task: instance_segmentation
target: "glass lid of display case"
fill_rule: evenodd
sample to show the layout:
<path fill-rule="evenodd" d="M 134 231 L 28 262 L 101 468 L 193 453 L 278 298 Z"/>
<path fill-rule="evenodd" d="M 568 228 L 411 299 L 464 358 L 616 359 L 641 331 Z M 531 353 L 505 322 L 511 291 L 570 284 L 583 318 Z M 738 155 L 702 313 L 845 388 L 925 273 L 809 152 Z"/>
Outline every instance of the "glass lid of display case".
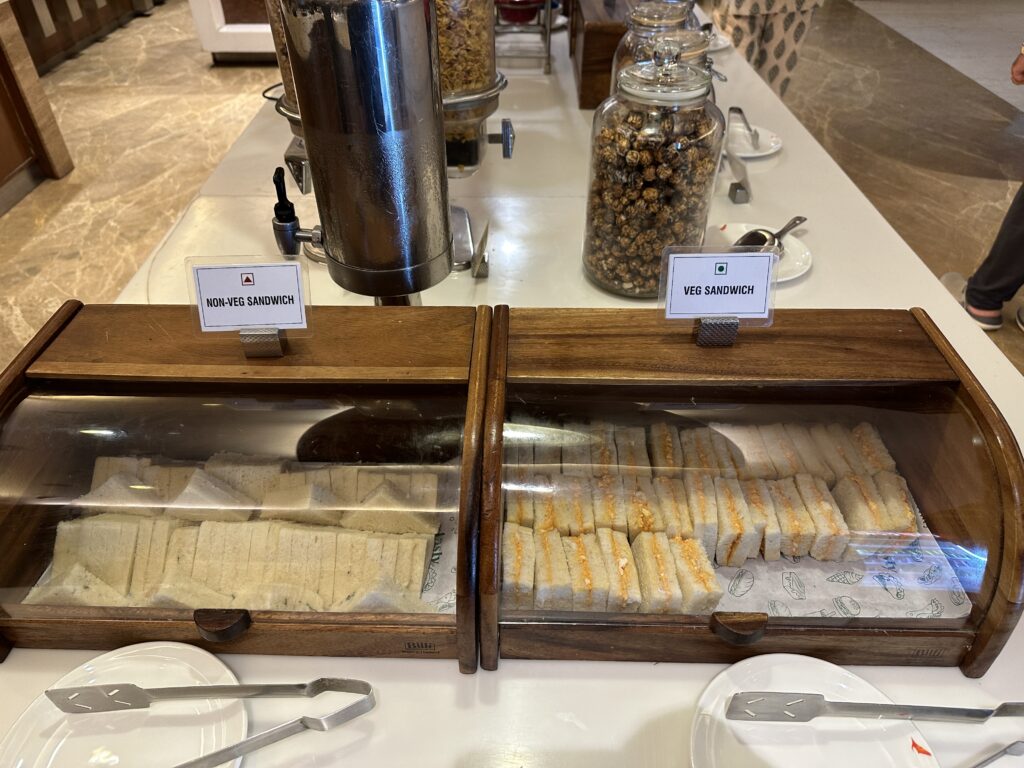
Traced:
<path fill-rule="evenodd" d="M 445 390 L 437 396 L 407 397 L 169 396 L 34 394 L 19 403 L 0 431 L 0 548 L 0 601 L 10 613 L 10 605 L 206 608 L 325 612 L 454 613 L 461 448 L 466 400 Z"/>
<path fill-rule="evenodd" d="M 502 610 L 605 620 L 608 613 L 706 615 L 718 611 L 763 613 L 779 621 L 886 622 L 916 626 L 968 626 L 975 603 L 990 600 L 1000 545 L 998 483 L 991 457 L 973 418 L 953 391 L 938 386 L 835 393 L 816 402 L 727 402 L 727 389 L 712 402 L 636 402 L 582 397 L 578 388 L 571 397 L 513 396 L 504 427 L 504 510 L 502 534 Z"/>

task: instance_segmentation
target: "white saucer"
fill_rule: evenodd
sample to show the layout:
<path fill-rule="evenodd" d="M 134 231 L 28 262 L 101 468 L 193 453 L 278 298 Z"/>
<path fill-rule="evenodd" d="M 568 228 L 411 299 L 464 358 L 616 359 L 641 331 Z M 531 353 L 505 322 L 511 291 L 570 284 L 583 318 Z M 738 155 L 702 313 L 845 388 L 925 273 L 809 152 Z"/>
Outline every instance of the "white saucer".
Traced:
<path fill-rule="evenodd" d="M 730 666 L 711 681 L 699 698 L 691 732 L 691 765 L 695 768 L 817 768 L 863 768 L 878 766 L 893 768 L 938 768 L 939 764 L 921 733 L 911 721 L 852 718 L 818 718 L 805 723 L 760 723 L 726 719 L 725 711 L 732 694 L 742 691 L 784 691 L 820 693 L 830 700 L 890 703 L 890 699 L 867 682 L 839 666 L 809 657 L 786 654 L 771 654 L 750 658 Z"/>
<path fill-rule="evenodd" d="M 775 283 L 781 283 L 793 280 L 808 272 L 812 265 L 812 255 L 810 250 L 802 240 L 789 233 L 782 238 L 784 252 L 777 265 Z M 729 247 L 744 234 L 754 229 L 762 228 L 776 231 L 779 227 L 739 222 L 732 222 L 722 225 L 709 228 L 706 247 Z"/>
<path fill-rule="evenodd" d="M 42 694 L 25 711 L 0 743 L 0 766 L 17 766 L 21 768 L 81 768 L 87 766 L 171 766 L 200 757 L 245 739 L 249 722 L 242 700 L 185 700 L 164 702 L 150 709 L 79 715 L 65 714 Z M 110 683 L 131 683 L 146 687 L 237 684 L 237 678 L 218 658 L 201 649 L 181 643 L 153 642 L 120 648 L 87 662 L 53 684 L 54 688 Z M 241 758 L 227 765 L 239 766 Z"/>
<path fill-rule="evenodd" d="M 753 130 L 757 131 L 759 139 L 759 146 L 754 148 L 750 135 L 742 124 L 732 121 L 728 143 L 728 148 L 737 156 L 744 159 L 756 159 L 770 156 L 780 151 L 783 145 L 781 137 L 777 134 L 761 126 L 755 125 L 751 126 Z"/>
<path fill-rule="evenodd" d="M 719 30 L 715 27 L 714 32 L 714 36 L 710 41 L 708 50 L 711 52 L 718 52 L 726 49 L 732 47 L 731 40 Z"/>

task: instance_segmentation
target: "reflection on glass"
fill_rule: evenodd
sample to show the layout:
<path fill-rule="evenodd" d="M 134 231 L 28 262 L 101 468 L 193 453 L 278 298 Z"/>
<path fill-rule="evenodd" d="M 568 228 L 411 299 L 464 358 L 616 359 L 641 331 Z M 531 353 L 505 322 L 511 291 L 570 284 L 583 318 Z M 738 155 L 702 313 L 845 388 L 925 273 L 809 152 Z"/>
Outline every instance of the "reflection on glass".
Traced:
<path fill-rule="evenodd" d="M 502 536 L 503 608 L 525 610 L 705 615 L 715 611 L 765 612 L 771 616 L 843 620 L 928 619 L 964 626 L 982 587 L 992 542 L 971 531 L 970 514 L 992 502 L 993 468 L 973 420 L 953 397 L 932 394 L 928 407 L 835 405 L 658 404 L 545 400 L 517 405 L 505 424 L 505 510 Z M 974 480 L 960 482 L 935 470 L 952 462 Z"/>
<path fill-rule="evenodd" d="M 454 611 L 460 443 L 464 401 L 447 395 L 424 400 L 166 397 L 78 397 L 38 395 L 23 400 L 0 433 L 0 504 L 14 512 L 0 531 L 4 551 L 13 554 L 0 573 L 0 601 L 6 603 L 195 609 L 239 607 L 253 610 L 450 613 Z"/>

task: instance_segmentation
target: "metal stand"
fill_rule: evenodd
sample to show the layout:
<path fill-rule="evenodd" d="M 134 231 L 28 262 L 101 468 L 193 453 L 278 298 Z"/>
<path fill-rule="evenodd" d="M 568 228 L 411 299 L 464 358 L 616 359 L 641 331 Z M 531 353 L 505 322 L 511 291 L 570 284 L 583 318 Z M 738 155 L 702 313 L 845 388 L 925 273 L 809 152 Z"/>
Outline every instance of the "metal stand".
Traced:
<path fill-rule="evenodd" d="M 246 358 L 261 358 L 282 357 L 284 354 L 282 330 L 278 328 L 253 328 L 239 331 L 239 335 L 243 350 Z"/>
<path fill-rule="evenodd" d="M 696 323 L 696 342 L 698 346 L 711 347 L 717 347 L 732 346 L 737 338 L 739 329 L 739 317 L 712 317 L 698 319 Z"/>
<path fill-rule="evenodd" d="M 468 210 L 459 206 L 451 205 L 450 210 L 450 218 L 453 237 L 453 271 L 461 271 L 470 270 L 473 277 L 482 279 L 487 277 L 489 273 L 489 259 L 486 249 L 489 230 L 489 224 L 485 228 L 480 243 L 474 246 L 471 220 Z"/>
<path fill-rule="evenodd" d="M 551 63 L 551 48 L 552 0 L 544 0 L 539 11 L 541 17 L 538 23 L 525 24 L 505 23 L 500 21 L 500 12 L 496 11 L 495 28 L 496 35 L 515 34 L 541 34 L 541 51 L 537 53 L 523 52 L 506 52 L 498 51 L 498 55 L 513 58 L 538 59 L 542 61 L 544 74 L 550 74 L 552 70 Z"/>

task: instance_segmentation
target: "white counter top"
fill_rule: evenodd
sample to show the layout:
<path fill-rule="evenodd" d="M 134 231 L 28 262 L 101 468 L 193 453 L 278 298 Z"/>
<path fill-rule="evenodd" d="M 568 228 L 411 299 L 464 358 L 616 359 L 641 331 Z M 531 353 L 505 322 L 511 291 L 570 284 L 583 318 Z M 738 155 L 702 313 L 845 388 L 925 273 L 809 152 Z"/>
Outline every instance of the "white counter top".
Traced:
<path fill-rule="evenodd" d="M 502 662 L 498 671 L 459 675 L 456 662 L 286 657 L 224 656 L 243 681 L 296 681 L 331 675 L 366 678 L 379 689 L 379 708 L 356 723 L 329 734 L 306 734 L 257 755 L 246 766 L 381 766 L 541 768 L 640 768 L 688 765 L 689 732 L 697 697 L 721 665 L 575 662 Z M 979 377 L 1020 439 L 1024 437 L 1024 402 L 1021 376 L 973 324 L 917 258 L 792 115 L 733 51 L 715 57 L 730 82 L 718 86 L 719 105 L 743 104 L 753 121 L 780 134 L 786 144 L 779 156 L 752 164 L 753 204 L 734 207 L 724 195 L 729 176 L 722 174 L 710 222 L 745 221 L 780 225 L 798 212 L 810 218 L 800 236 L 814 252 L 814 267 L 807 276 L 778 288 L 781 307 L 925 307 Z M 583 278 L 580 259 L 591 113 L 577 111 L 564 34 L 555 43 L 556 73 L 549 78 L 506 70 L 511 82 L 495 118 L 513 117 L 518 137 L 515 158 L 505 162 L 493 151 L 476 177 L 451 183 L 452 199 L 470 209 L 479 226 L 490 216 L 491 276 L 484 282 L 459 273 L 422 295 L 425 304 L 507 303 L 520 306 L 636 306 L 595 289 Z M 268 106 L 263 109 L 162 244 L 121 295 L 122 302 L 183 303 L 187 297 L 183 260 L 190 255 L 273 255 L 271 175 L 289 139 L 288 127 Z M 895 700 L 980 706 L 1024 697 L 1024 634 L 1019 628 L 989 673 L 981 680 L 968 680 L 955 668 L 858 667 L 853 669 Z M 16 649 L 0 667 L 0 734 L 47 685 L 94 653 Z M 957 768 L 1024 734 L 1015 719 L 979 725 L 919 724 L 944 768 Z M 299 715 L 306 701 L 249 702 L 255 730 Z M 312 267 L 314 303 L 371 303 L 332 284 L 322 267 Z M 312 199 L 297 201 L 304 226 L 317 223 Z M 1024 758 L 1007 758 L 999 766 L 1024 765 Z"/>

